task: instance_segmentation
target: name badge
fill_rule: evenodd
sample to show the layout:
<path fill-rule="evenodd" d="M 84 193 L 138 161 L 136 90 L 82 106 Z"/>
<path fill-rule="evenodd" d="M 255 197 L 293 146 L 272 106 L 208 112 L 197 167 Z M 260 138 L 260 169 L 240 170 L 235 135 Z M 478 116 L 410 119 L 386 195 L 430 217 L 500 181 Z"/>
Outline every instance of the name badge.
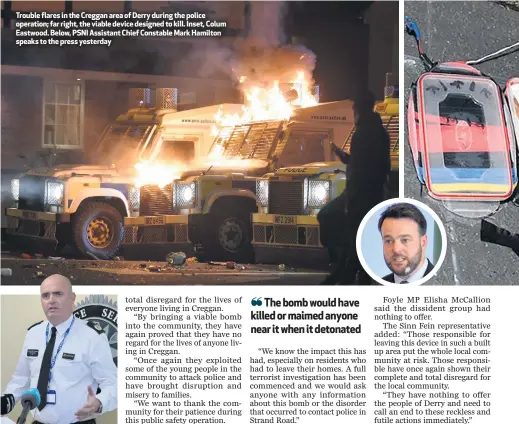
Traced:
<path fill-rule="evenodd" d="M 75 358 L 75 354 L 69 353 L 63 353 L 62 357 L 63 359 L 72 360 Z"/>
<path fill-rule="evenodd" d="M 28 349 L 27 352 L 27 357 L 38 357 L 39 350 L 37 349 Z"/>
<path fill-rule="evenodd" d="M 47 404 L 51 404 L 52 405 L 56 404 L 56 391 L 54 390 L 48 390 L 47 395 Z"/>

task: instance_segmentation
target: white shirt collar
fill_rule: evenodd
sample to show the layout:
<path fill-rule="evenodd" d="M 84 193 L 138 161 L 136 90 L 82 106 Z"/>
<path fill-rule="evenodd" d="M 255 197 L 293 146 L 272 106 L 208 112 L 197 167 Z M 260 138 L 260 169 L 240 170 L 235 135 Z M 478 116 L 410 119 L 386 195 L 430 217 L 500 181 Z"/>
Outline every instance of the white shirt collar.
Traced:
<path fill-rule="evenodd" d="M 67 320 L 56 326 L 57 332 L 58 335 L 62 336 L 66 331 L 69 327 L 72 321 L 73 317 L 73 315 L 71 315 Z M 53 326 L 52 323 L 49 322 L 50 328 L 54 327 Z"/>
<path fill-rule="evenodd" d="M 395 284 L 400 284 L 404 281 L 406 281 L 409 283 L 417 281 L 423 278 L 427 269 L 428 265 L 428 261 L 426 257 L 424 261 L 424 262 L 420 268 L 413 274 L 412 275 L 405 278 L 399 276 L 395 274 L 394 273 L 394 278 Z"/>

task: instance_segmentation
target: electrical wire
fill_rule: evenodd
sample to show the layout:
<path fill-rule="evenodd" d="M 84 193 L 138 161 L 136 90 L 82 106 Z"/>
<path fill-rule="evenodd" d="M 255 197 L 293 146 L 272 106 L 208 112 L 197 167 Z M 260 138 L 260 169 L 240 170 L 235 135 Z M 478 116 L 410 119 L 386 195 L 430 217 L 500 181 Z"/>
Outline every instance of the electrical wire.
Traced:
<path fill-rule="evenodd" d="M 516 43 L 509 46 L 499 50 L 493 53 L 476 60 L 467 61 L 466 64 L 471 65 L 475 65 L 480 64 L 487 61 L 510 54 L 514 52 L 519 49 L 519 42 Z"/>
<path fill-rule="evenodd" d="M 404 69 L 408 72 L 418 72 L 418 66 L 421 59 L 416 56 L 404 54 Z M 501 86 L 504 87 L 509 79 L 510 78 L 502 75 L 498 75 L 491 78 Z"/>
<path fill-rule="evenodd" d="M 405 18 L 405 27 L 407 34 L 414 36 L 416 41 L 420 59 L 424 65 L 427 72 L 436 65 L 423 51 L 421 36 L 418 26 L 414 20 L 407 16 Z M 468 65 L 477 65 L 512 53 L 519 49 L 519 42 L 511 45 L 481 58 L 476 60 L 471 60 L 464 62 Z"/>
<path fill-rule="evenodd" d="M 405 16 L 405 29 L 407 34 L 413 36 L 416 41 L 420 59 L 424 66 L 426 71 L 429 72 L 437 63 L 434 62 L 424 53 L 422 45 L 421 36 L 418 26 L 415 21 L 410 18 L 411 17 Z"/>

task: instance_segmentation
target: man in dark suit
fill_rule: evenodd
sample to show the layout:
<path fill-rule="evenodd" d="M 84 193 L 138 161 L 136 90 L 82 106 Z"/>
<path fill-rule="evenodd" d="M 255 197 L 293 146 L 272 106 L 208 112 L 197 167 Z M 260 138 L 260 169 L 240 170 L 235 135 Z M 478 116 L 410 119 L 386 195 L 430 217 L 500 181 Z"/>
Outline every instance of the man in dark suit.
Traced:
<path fill-rule="evenodd" d="M 406 203 L 398 203 L 392 205 L 384 211 L 379 220 L 378 227 L 383 239 L 383 249 L 385 262 L 392 273 L 382 278 L 386 281 L 397 284 L 404 284 L 421 280 L 433 270 L 434 266 L 425 255 L 428 241 L 427 232 L 427 221 L 423 214 L 416 206 Z"/>

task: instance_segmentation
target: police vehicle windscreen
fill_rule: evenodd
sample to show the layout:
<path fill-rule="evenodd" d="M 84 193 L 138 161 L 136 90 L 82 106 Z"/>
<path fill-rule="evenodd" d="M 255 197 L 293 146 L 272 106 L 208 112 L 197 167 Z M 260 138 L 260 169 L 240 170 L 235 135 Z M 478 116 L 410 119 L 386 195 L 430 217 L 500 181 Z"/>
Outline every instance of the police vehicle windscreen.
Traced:
<path fill-rule="evenodd" d="M 153 127 L 150 125 L 111 125 L 106 132 L 98 147 L 97 154 L 100 160 L 107 163 L 134 163 L 138 155 L 138 149 L 141 143 L 145 141 Z"/>
<path fill-rule="evenodd" d="M 157 158 L 159 161 L 168 162 L 180 162 L 185 163 L 193 160 L 195 156 L 195 141 L 167 139 L 163 139 L 163 142 L 160 149 L 160 152 Z"/>
<path fill-rule="evenodd" d="M 308 164 L 314 162 L 322 162 L 326 160 L 325 154 L 325 150 L 327 143 L 326 138 L 327 134 L 306 133 L 297 131 L 292 133 L 283 150 L 279 158 L 278 167 L 284 167 Z"/>

